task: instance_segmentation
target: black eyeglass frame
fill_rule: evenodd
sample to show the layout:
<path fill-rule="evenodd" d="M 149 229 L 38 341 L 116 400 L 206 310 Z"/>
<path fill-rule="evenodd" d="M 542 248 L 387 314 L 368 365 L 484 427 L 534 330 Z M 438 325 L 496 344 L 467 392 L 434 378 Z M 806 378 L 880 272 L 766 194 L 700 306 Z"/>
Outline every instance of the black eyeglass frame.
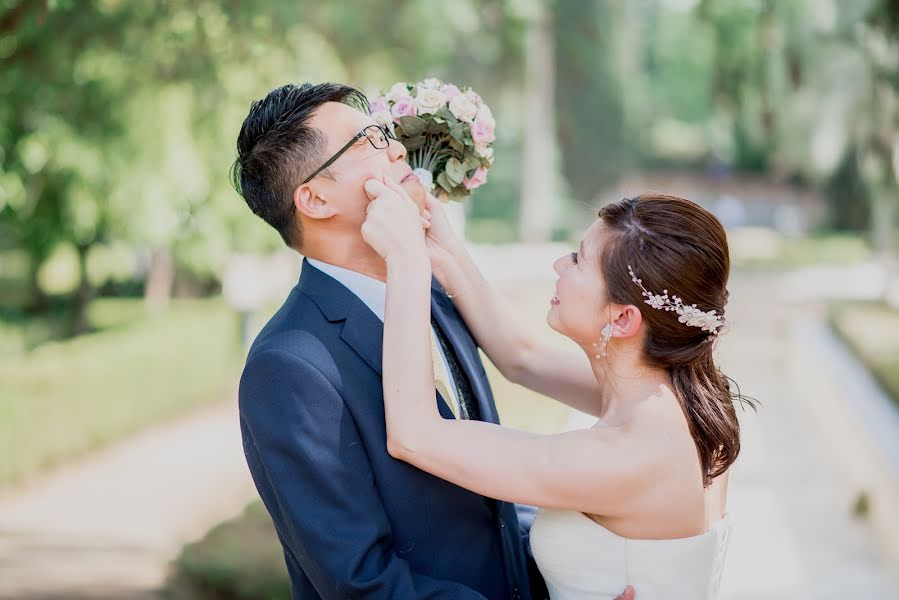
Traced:
<path fill-rule="evenodd" d="M 364 128 L 359 132 L 345 145 L 334 154 L 320 167 L 316 170 L 301 183 L 307 183 L 316 176 L 333 164 L 338 158 L 355 144 L 360 138 L 365 137 L 374 148 L 378 150 L 389 148 L 390 140 L 395 140 L 395 137 L 385 125 L 373 124 Z M 384 136 L 386 140 L 386 145 L 378 148 L 366 132 L 374 128 L 378 129 Z"/>

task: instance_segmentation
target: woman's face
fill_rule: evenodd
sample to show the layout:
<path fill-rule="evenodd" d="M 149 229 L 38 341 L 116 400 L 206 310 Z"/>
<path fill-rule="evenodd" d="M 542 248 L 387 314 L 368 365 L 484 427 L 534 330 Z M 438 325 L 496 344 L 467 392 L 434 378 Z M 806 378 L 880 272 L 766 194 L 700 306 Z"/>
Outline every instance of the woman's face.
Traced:
<path fill-rule="evenodd" d="M 610 321 L 605 283 L 601 270 L 600 256 L 608 237 L 608 232 L 599 218 L 587 231 L 579 248 L 574 252 L 562 257 L 555 262 L 554 269 L 559 277 L 556 286 L 556 295 L 552 298 L 547 320 L 550 327 L 583 346 L 599 341 L 603 327 Z"/>

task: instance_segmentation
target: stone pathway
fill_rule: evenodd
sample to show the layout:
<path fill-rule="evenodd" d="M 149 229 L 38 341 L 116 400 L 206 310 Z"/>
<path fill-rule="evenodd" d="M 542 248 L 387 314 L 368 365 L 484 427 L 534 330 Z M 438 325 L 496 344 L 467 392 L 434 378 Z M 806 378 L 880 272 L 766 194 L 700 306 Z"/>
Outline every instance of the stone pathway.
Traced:
<path fill-rule="evenodd" d="M 806 304 L 793 304 L 787 297 L 790 279 L 764 274 L 736 276 L 731 285 L 732 306 L 727 307 L 735 326 L 721 346 L 721 368 L 739 383 L 743 392 L 762 402 L 758 414 L 744 413 L 741 420 L 744 432 L 743 451 L 731 474 L 728 506 L 737 523 L 725 570 L 721 593 L 722 600 L 744 600 L 768 598 L 823 600 L 852 598 L 886 600 L 899 599 L 899 577 L 890 571 L 869 524 L 854 517 L 852 509 L 857 493 L 831 459 L 842 440 L 822 437 L 806 414 L 808 386 L 794 376 L 795 352 L 813 350 L 795 346 L 797 314 L 808 309 Z"/>
<path fill-rule="evenodd" d="M 720 345 L 720 368 L 740 385 L 741 391 L 762 403 L 757 414 L 750 411 L 741 414 L 742 452 L 732 469 L 729 485 L 728 509 L 735 522 L 721 588 L 720 600 L 763 600 L 779 598 L 794 600 L 899 599 L 899 574 L 892 573 L 869 524 L 852 516 L 852 508 L 857 491 L 831 460 L 839 440 L 823 440 L 803 411 L 808 409 L 803 382 L 795 380 L 793 352 L 804 349 L 795 344 L 795 315 L 802 308 L 788 300 L 794 290 L 790 281 L 772 274 L 737 274 L 731 281 L 731 301 L 726 311 L 734 326 Z M 574 412 L 569 422 L 569 428 L 588 426 L 596 419 Z"/>
<path fill-rule="evenodd" d="M 154 592 L 166 578 L 168 562 L 177 555 L 183 544 L 199 538 L 214 525 L 239 513 L 256 494 L 242 455 L 235 401 L 202 409 L 175 422 L 156 427 L 49 474 L 21 488 L 0 495 L 0 598 L 33 599 L 109 598 L 131 600 L 155 598 Z"/>
<path fill-rule="evenodd" d="M 147 431 L 18 489 L 0 495 L 0 598 L 83 598 L 150 599 L 167 575 L 167 565 L 185 543 L 200 537 L 212 526 L 239 513 L 256 495 L 242 456 L 234 401 L 201 410 L 176 422 Z M 743 391 L 763 402 L 759 414 L 743 414 L 744 450 L 731 475 L 729 507 L 737 523 L 721 589 L 721 600 L 755 600 L 785 598 L 796 600 L 899 599 L 899 575 L 890 571 L 868 523 L 851 516 L 857 490 L 830 459 L 841 441 L 819 435 L 809 420 L 805 387 L 791 372 L 792 357 L 798 351 L 792 327 L 799 305 L 779 276 L 741 273 L 731 282 L 732 302 L 727 311 L 735 325 L 721 347 L 721 367 L 740 384 Z M 528 281 L 551 295 L 552 261 L 567 249 L 555 246 L 530 250 L 525 261 L 511 249 L 475 250 L 487 273 L 495 265 L 497 282 Z M 546 302 L 527 302 L 527 314 L 541 324 L 545 315 Z M 579 425 L 581 417 L 573 415 L 570 425 Z"/>

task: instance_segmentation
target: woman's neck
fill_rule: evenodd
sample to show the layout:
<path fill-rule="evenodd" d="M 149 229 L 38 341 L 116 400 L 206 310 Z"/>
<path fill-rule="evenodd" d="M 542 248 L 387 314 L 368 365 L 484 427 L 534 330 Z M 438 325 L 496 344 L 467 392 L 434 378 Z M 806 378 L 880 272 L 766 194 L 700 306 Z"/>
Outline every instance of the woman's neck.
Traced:
<path fill-rule="evenodd" d="M 636 352 L 630 352 L 622 347 L 618 352 L 612 352 L 607 357 L 595 358 L 595 351 L 588 353 L 593 371 L 601 386 L 601 403 L 600 416 L 604 421 L 612 423 L 626 421 L 630 412 L 640 402 L 651 396 L 656 396 L 668 389 L 672 394 L 670 376 L 665 369 L 658 367 L 651 367 L 644 364 L 638 358 Z"/>

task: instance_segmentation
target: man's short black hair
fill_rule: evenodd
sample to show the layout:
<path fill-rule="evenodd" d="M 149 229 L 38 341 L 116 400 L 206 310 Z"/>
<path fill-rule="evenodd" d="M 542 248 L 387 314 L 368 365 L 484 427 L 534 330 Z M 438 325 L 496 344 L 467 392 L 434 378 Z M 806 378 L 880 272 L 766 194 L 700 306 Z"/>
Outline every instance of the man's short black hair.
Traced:
<path fill-rule="evenodd" d="M 301 249 L 302 237 L 293 202 L 293 192 L 300 183 L 327 159 L 324 155 L 327 139 L 324 133 L 308 124 L 310 117 L 325 102 L 341 102 L 368 113 L 369 105 L 365 95 L 354 87 L 333 83 L 289 85 L 272 90 L 265 98 L 252 103 L 249 113 L 243 123 L 237 141 L 237 158 L 231 170 L 232 183 L 253 212 L 277 230 L 286 244 L 295 249 Z"/>

